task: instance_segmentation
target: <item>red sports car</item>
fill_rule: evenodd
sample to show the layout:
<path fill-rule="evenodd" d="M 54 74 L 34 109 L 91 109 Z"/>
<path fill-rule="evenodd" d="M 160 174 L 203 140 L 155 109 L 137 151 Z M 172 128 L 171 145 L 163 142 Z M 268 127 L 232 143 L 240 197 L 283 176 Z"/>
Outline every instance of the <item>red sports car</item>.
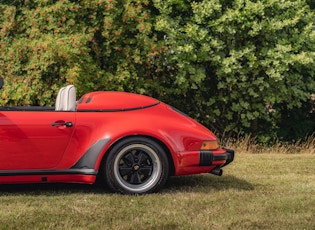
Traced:
<path fill-rule="evenodd" d="M 69 85 L 59 91 L 54 107 L 23 106 L 19 107 L 9 106 L 0 106 L 0 183 L 51 183 L 56 182 L 93 184 L 97 177 L 109 186 L 113 191 L 126 194 L 140 194 L 154 192 L 161 188 L 169 176 L 175 176 L 204 173 L 222 174 L 222 167 L 233 161 L 234 157 L 234 150 L 220 148 L 216 136 L 202 125 L 169 105 L 147 96 L 121 92 L 94 92 L 86 94 L 76 102 L 76 93 L 74 85 Z"/>

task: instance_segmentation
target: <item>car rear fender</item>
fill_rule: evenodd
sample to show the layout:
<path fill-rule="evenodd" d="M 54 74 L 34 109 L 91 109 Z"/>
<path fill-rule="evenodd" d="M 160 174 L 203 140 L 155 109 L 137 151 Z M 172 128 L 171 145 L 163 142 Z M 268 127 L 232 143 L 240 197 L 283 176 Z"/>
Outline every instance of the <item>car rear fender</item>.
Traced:
<path fill-rule="evenodd" d="M 120 142 L 128 138 L 133 137 L 139 137 L 139 139 L 144 138 L 148 138 L 154 141 L 162 147 L 168 159 L 170 167 L 170 175 L 174 175 L 175 169 L 173 155 L 172 157 L 171 151 L 167 144 L 166 144 L 162 141 L 156 137 L 149 135 L 129 134 L 131 135 L 126 135 L 109 141 L 99 153 L 98 158 L 95 162 L 95 170 L 99 170 L 103 162 L 106 161 L 108 151 L 109 152 L 116 145 Z M 86 157 L 86 162 L 90 161 Z"/>

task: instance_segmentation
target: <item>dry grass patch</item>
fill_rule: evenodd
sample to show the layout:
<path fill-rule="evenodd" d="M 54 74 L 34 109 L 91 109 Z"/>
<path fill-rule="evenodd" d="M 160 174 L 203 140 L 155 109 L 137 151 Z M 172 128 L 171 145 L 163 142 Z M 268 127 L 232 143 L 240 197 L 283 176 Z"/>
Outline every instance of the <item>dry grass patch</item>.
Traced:
<path fill-rule="evenodd" d="M 309 154 L 315 154 L 315 134 L 314 134 L 306 138 L 307 139 L 303 141 L 299 140 L 290 142 L 292 143 L 287 142 L 277 141 L 273 144 L 269 146 L 265 144 L 258 143 L 256 139 L 249 135 L 244 137 L 232 138 L 228 138 L 230 139 L 224 141 L 224 146 L 228 146 L 235 150 L 239 153 L 260 153 L 283 154 L 294 154 L 298 153 Z"/>

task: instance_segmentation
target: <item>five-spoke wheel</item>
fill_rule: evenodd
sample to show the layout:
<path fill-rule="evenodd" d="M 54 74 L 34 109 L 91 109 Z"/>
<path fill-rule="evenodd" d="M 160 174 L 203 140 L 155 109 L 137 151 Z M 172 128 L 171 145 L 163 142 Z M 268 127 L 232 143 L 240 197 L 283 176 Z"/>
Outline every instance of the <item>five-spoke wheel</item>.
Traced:
<path fill-rule="evenodd" d="M 106 160 L 104 175 L 107 183 L 112 190 L 123 193 L 130 194 L 141 194 L 155 191 L 161 187 L 165 182 L 167 180 L 169 168 L 167 158 L 163 148 L 154 141 L 148 138 L 141 137 L 131 137 L 133 138 L 128 138 L 120 142 L 111 149 Z"/>

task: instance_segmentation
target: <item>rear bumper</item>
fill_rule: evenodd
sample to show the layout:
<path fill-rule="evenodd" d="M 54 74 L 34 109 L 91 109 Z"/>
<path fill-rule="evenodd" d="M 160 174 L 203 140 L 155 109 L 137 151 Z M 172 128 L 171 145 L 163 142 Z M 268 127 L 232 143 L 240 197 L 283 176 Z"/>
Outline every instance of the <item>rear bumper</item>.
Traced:
<path fill-rule="evenodd" d="M 221 168 L 231 163 L 234 159 L 234 151 L 230 149 L 223 148 L 218 150 L 210 151 L 193 151 L 177 152 L 173 155 L 175 170 L 174 175 L 178 176 L 181 175 L 188 175 L 204 173 L 215 172 L 212 170 L 221 170 Z"/>
<path fill-rule="evenodd" d="M 226 152 L 226 153 L 228 157 L 225 164 L 220 167 L 223 167 L 229 164 L 233 161 L 234 161 L 234 150 L 225 148 Z"/>
<path fill-rule="evenodd" d="M 207 166 L 219 164 L 221 168 L 231 163 L 234 159 L 234 150 L 230 149 L 224 148 L 225 151 L 220 152 L 218 153 L 214 151 L 200 151 L 200 160 L 199 165 L 202 166 Z M 220 162 L 224 162 L 222 164 L 218 163 Z"/>

